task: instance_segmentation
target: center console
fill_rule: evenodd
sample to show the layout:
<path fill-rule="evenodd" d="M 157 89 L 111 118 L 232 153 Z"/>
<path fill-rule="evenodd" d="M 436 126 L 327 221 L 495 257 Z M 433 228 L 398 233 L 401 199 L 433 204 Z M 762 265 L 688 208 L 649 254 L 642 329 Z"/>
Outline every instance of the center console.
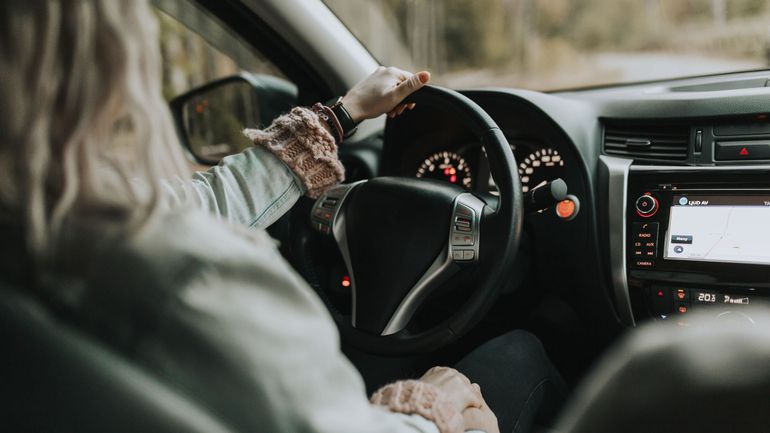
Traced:
<path fill-rule="evenodd" d="M 637 165 L 615 159 L 604 163 L 609 167 L 610 191 L 608 196 L 611 264 L 616 306 L 622 319 L 630 324 L 649 319 L 685 321 L 693 311 L 706 311 L 717 317 L 738 317 L 742 320 L 752 320 L 744 311 L 749 306 L 770 301 L 770 166 L 712 167 L 681 167 Z"/>

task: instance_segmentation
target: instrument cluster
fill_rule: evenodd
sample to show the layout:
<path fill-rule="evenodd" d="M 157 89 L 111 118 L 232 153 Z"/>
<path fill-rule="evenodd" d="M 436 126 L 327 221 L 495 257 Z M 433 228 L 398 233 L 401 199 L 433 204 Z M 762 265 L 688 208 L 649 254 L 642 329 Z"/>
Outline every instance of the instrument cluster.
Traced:
<path fill-rule="evenodd" d="M 436 179 L 459 185 L 466 189 L 497 194 L 497 188 L 494 180 L 490 173 L 486 153 L 480 143 L 471 143 L 443 150 L 431 151 L 411 167 L 411 171 L 403 174 L 420 178 Z M 523 192 L 527 192 L 545 183 L 564 176 L 566 165 L 564 157 L 557 149 L 545 143 L 532 140 L 509 139 L 518 167 L 518 172 L 521 180 Z"/>

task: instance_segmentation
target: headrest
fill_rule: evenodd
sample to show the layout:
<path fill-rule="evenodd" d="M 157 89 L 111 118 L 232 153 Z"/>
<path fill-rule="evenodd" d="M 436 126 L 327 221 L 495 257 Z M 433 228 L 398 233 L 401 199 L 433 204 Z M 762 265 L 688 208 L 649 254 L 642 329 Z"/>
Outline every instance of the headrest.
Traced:
<path fill-rule="evenodd" d="M 66 432 L 228 432 L 229 430 L 199 407 L 105 347 L 54 317 L 37 301 L 22 291 L 0 285 L 0 414 L 0 425 L 3 431 Z"/>

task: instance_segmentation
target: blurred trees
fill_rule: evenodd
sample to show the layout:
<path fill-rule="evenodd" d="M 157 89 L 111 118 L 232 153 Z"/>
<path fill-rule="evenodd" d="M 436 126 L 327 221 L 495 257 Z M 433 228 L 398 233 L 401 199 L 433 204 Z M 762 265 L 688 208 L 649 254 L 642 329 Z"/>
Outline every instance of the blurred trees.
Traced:
<path fill-rule="evenodd" d="M 233 35 L 217 21 L 190 3 L 177 0 L 152 0 L 159 23 L 160 34 L 159 40 L 163 63 L 163 93 L 166 98 L 170 99 L 192 88 L 226 76 L 237 74 L 242 70 L 281 77 L 284 76 L 270 61 L 239 38 Z"/>
<path fill-rule="evenodd" d="M 764 58 L 770 33 L 770 0 L 324 0 L 381 60 L 391 64 L 389 52 L 400 52 L 398 59 L 403 59 L 405 50 L 413 63 L 397 62 L 412 67 L 426 67 L 439 74 L 449 74 L 471 70 L 497 70 L 512 74 L 550 73 L 555 66 L 576 64 L 589 53 L 610 52 L 653 52 L 696 53 L 712 56 L 743 57 L 766 62 Z M 383 17 L 375 26 L 371 20 L 355 19 L 350 12 L 354 9 Z M 373 49 L 369 42 L 378 44 Z"/>

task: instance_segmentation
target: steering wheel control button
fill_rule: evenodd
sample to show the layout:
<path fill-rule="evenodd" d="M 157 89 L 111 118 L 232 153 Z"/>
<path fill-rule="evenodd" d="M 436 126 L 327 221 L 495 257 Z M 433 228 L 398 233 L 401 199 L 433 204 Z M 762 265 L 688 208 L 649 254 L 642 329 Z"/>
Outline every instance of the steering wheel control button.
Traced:
<path fill-rule="evenodd" d="M 311 225 L 313 229 L 325 235 L 334 235 L 335 230 L 343 231 L 339 216 L 342 204 L 349 193 L 354 187 L 363 181 L 353 183 L 339 185 L 330 189 L 315 202 L 311 210 L 310 217 Z M 335 226 L 340 226 L 336 230 Z"/>
<path fill-rule="evenodd" d="M 326 222 L 331 222 L 332 218 L 332 214 L 330 210 L 325 209 L 321 208 L 316 208 L 313 212 L 313 216 L 317 218 Z"/>
<path fill-rule="evenodd" d="M 472 232 L 472 219 L 468 217 L 460 216 L 455 217 L 455 230 L 462 232 Z"/>
<path fill-rule="evenodd" d="M 331 234 L 335 210 L 325 208 L 320 200 L 315 205 L 311 213 L 311 223 L 314 229 L 325 235 Z"/>
<path fill-rule="evenodd" d="M 454 233 L 452 235 L 452 246 L 470 246 L 474 245 L 474 238 L 472 234 Z"/>
<path fill-rule="evenodd" d="M 635 207 L 638 215 L 642 217 L 647 218 L 651 217 L 657 213 L 659 207 L 657 199 L 649 193 L 645 193 L 636 200 Z"/>
<path fill-rule="evenodd" d="M 455 212 L 458 216 L 459 215 L 470 217 L 473 217 L 474 213 L 472 209 L 467 206 L 463 205 L 462 203 L 458 203 Z"/>
<path fill-rule="evenodd" d="M 740 141 L 738 142 L 717 142 L 715 146 L 715 160 L 722 161 L 759 160 L 770 159 L 770 141 Z"/>
<path fill-rule="evenodd" d="M 316 222 L 313 224 L 315 229 L 323 234 L 327 235 L 331 233 L 331 229 L 330 225 L 320 222 Z"/>
<path fill-rule="evenodd" d="M 485 204 L 471 193 L 464 193 L 457 196 L 453 205 L 452 217 L 449 236 L 449 257 L 452 261 L 462 263 L 474 262 L 478 260 L 480 228 L 480 218 Z"/>
<path fill-rule="evenodd" d="M 456 249 L 452 251 L 452 256 L 453 260 L 458 261 L 472 261 L 475 257 L 475 251 L 470 249 L 466 249 L 460 250 Z"/>
<path fill-rule="evenodd" d="M 328 197 L 324 199 L 321 206 L 328 209 L 333 208 L 337 205 L 338 199 L 334 198 L 330 198 Z"/>

